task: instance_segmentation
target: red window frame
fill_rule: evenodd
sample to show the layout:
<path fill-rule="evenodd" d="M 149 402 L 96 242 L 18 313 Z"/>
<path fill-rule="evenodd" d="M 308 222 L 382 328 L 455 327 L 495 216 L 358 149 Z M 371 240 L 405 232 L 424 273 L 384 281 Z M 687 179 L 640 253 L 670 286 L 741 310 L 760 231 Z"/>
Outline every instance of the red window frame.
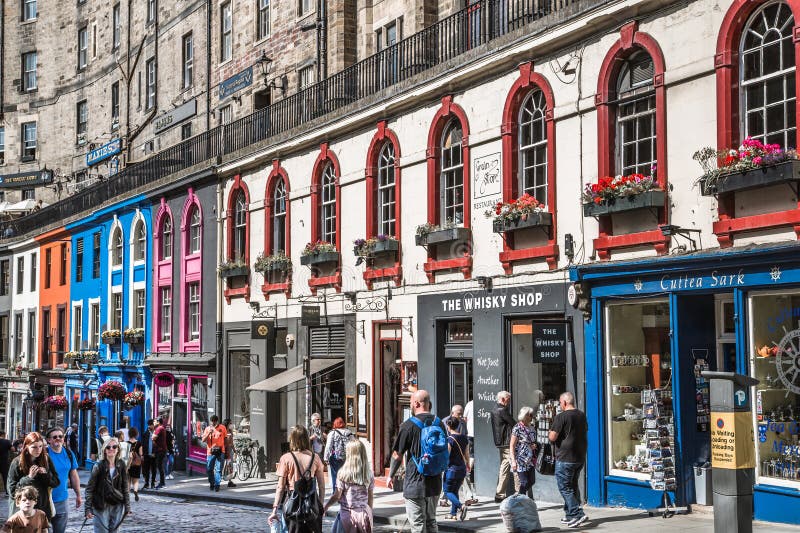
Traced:
<path fill-rule="evenodd" d="M 229 261 L 233 260 L 235 255 L 234 245 L 236 224 L 235 217 L 235 202 L 240 191 L 244 194 L 245 202 L 245 241 L 244 260 L 245 264 L 250 265 L 250 213 L 249 209 L 250 199 L 249 190 L 245 182 L 241 178 L 241 174 L 236 174 L 233 179 L 233 183 L 229 193 L 226 215 L 227 226 L 226 231 L 227 242 L 226 249 L 226 256 Z M 244 286 L 239 288 L 229 288 L 226 280 L 224 295 L 227 304 L 231 304 L 231 298 L 236 297 L 244 297 L 245 301 L 249 303 L 250 299 L 250 275 L 248 274 L 246 282 Z"/>
<path fill-rule="evenodd" d="M 340 293 L 342 284 L 341 263 L 341 169 L 337 156 L 329 147 L 328 143 L 321 143 L 320 152 L 314 164 L 311 183 L 311 242 L 316 242 L 320 237 L 320 213 L 322 197 L 321 190 L 321 182 L 322 174 L 329 163 L 333 166 L 334 173 L 336 177 L 336 242 L 332 243 L 340 254 L 340 260 L 334 274 L 327 276 L 320 276 L 317 270 L 313 268 L 308 283 L 313 295 L 321 287 L 330 286 Z"/>
<path fill-rule="evenodd" d="M 503 189 L 503 201 L 508 202 L 518 198 L 519 144 L 519 117 L 520 109 L 527 96 L 537 89 L 541 91 L 545 99 L 546 106 L 545 115 L 545 123 L 547 135 L 547 197 L 548 211 L 552 216 L 552 226 L 548 229 L 547 245 L 516 249 L 513 232 L 507 233 L 503 240 L 503 251 L 498 255 L 506 274 L 512 274 L 514 262 L 538 259 L 545 259 L 550 270 L 557 268 L 559 249 L 557 244 L 556 175 L 556 133 L 554 116 L 555 100 L 551 85 L 544 76 L 533 71 L 533 63 L 529 62 L 519 65 L 520 76 L 511 87 L 504 106 L 501 129 L 502 147 Z"/>
<path fill-rule="evenodd" d="M 387 127 L 386 121 L 378 121 L 377 130 L 368 148 L 365 169 L 367 205 L 366 214 L 366 238 L 376 237 L 378 229 L 378 208 L 377 203 L 378 181 L 377 170 L 379 158 L 382 150 L 387 143 L 392 144 L 394 150 L 395 210 L 395 238 L 400 239 L 401 233 L 401 185 L 400 144 L 397 135 Z M 396 254 L 393 266 L 377 269 L 367 264 L 363 277 L 370 291 L 374 282 L 379 280 L 392 279 L 397 287 L 402 283 L 402 268 L 401 264 L 402 248 Z"/>
<path fill-rule="evenodd" d="M 740 122 L 739 67 L 739 48 L 743 29 L 752 14 L 769 0 L 735 0 L 730 6 L 723 19 L 718 36 L 714 65 L 716 76 L 717 122 L 717 149 L 727 149 L 740 144 L 741 140 Z M 782 211 L 741 217 L 735 217 L 734 193 L 718 196 L 718 221 L 713 223 L 713 230 L 717 237 L 720 247 L 732 247 L 735 234 L 742 232 L 792 226 L 797 238 L 800 239 L 800 200 L 796 208 Z M 793 29 L 796 68 L 800 70 L 800 0 L 785 0 L 784 3 L 791 9 L 795 22 Z M 796 97 L 800 102 L 800 88 L 796 75 Z M 796 123 L 800 125 L 800 107 L 796 111 Z"/>
<path fill-rule="evenodd" d="M 657 181 L 660 188 L 668 192 L 666 101 L 666 88 L 664 84 L 665 60 L 661 49 L 657 41 L 647 33 L 638 31 L 638 22 L 629 22 L 620 29 L 620 38 L 608 51 L 601 66 L 595 103 L 597 112 L 598 132 L 598 177 L 616 175 L 616 158 L 615 154 L 616 142 L 616 84 L 624 59 L 641 50 L 649 54 L 654 64 L 654 76 L 653 81 L 656 104 L 656 141 Z M 664 236 L 658 227 L 634 233 L 613 235 L 611 215 L 599 216 L 599 236 L 593 241 L 594 249 L 602 261 L 610 259 L 612 251 L 639 246 L 652 245 L 659 256 L 668 252 L 670 238 Z M 658 209 L 658 225 L 667 224 L 669 219 L 669 199 L 667 194 L 664 206 Z"/>
<path fill-rule="evenodd" d="M 426 153 L 428 182 L 427 221 L 432 224 L 438 224 L 440 220 L 440 166 L 442 134 L 452 119 L 458 120 L 462 129 L 462 151 L 464 190 L 464 227 L 471 230 L 471 195 L 470 191 L 471 179 L 471 165 L 469 139 L 469 122 L 463 108 L 454 102 L 451 94 L 442 98 L 441 105 L 433 118 L 429 132 Z M 430 283 L 435 282 L 435 276 L 437 272 L 460 270 L 465 279 L 471 279 L 473 256 L 469 250 L 461 257 L 442 259 L 436 258 L 434 249 L 428 248 L 428 257 L 424 265 L 424 269 Z"/>
<path fill-rule="evenodd" d="M 278 183 L 282 180 L 287 197 L 286 202 L 286 240 L 284 250 L 286 256 L 291 258 L 291 217 L 290 184 L 288 175 L 281 165 L 279 159 L 274 159 L 271 173 L 268 177 L 265 192 L 265 218 L 264 253 L 268 255 L 273 245 L 273 229 L 272 225 L 274 205 L 274 192 Z M 287 298 L 291 295 L 292 277 L 290 273 L 283 282 L 269 284 L 266 279 L 261 289 L 265 299 L 269 300 L 270 293 L 283 292 Z"/>

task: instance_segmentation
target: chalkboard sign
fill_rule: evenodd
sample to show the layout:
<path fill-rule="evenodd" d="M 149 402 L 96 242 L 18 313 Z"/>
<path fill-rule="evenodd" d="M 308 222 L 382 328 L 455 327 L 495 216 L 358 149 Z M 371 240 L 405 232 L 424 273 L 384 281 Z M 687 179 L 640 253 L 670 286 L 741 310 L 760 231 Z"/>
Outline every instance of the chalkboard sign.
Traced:
<path fill-rule="evenodd" d="M 357 435 L 367 437 L 369 436 L 369 416 L 370 412 L 369 407 L 369 386 L 365 383 L 358 383 L 356 387 L 356 429 Z"/>
<path fill-rule="evenodd" d="M 557 363 L 566 364 L 567 344 L 567 323 L 542 323 L 533 322 L 533 363 Z"/>

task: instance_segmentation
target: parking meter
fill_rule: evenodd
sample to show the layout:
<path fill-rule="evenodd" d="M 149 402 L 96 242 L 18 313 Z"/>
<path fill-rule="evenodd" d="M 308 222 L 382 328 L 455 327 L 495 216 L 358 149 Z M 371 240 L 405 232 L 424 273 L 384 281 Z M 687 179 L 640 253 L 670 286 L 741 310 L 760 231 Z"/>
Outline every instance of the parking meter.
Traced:
<path fill-rule="evenodd" d="M 755 482 L 755 445 L 749 388 L 757 384 L 758 380 L 745 375 L 729 372 L 704 371 L 701 375 L 710 381 L 711 427 L 711 451 L 714 516 L 714 533 L 752 533 L 753 499 L 753 489 Z"/>

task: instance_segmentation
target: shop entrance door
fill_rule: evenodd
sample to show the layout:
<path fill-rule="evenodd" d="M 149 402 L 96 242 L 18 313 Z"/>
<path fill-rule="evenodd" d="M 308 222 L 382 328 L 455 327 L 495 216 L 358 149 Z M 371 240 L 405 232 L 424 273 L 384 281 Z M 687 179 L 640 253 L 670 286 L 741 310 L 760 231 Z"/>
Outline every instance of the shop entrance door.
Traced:
<path fill-rule="evenodd" d="M 175 443 L 179 451 L 175 458 L 175 470 L 186 470 L 186 459 L 187 447 L 186 443 L 188 435 L 187 428 L 187 406 L 186 401 L 176 400 L 173 405 L 173 411 L 172 422 L 175 439 Z"/>
<path fill-rule="evenodd" d="M 374 468 L 376 475 L 383 476 L 390 465 L 391 455 L 391 448 L 403 420 L 400 401 L 401 391 L 401 375 L 400 348 L 401 344 L 399 340 L 380 340 L 376 368 L 377 372 L 376 381 L 379 385 L 376 426 L 377 430 L 376 457 Z"/>
<path fill-rule="evenodd" d="M 472 372 L 472 360 L 465 360 L 463 361 L 449 361 L 448 368 L 450 399 L 449 406 L 459 405 L 463 407 L 471 400 Z"/>

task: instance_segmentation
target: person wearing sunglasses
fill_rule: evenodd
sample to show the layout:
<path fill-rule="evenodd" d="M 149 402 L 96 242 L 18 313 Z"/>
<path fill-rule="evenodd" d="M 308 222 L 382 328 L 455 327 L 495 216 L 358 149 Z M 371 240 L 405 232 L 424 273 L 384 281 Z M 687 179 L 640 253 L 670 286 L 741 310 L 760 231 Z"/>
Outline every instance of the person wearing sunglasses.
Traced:
<path fill-rule="evenodd" d="M 80 481 L 77 471 L 78 465 L 74 454 L 65 445 L 65 430 L 60 427 L 51 427 L 45 433 L 48 443 L 48 455 L 58 475 L 60 482 L 58 486 L 53 489 L 51 495 L 54 506 L 54 515 L 51 521 L 53 533 L 65 533 L 69 515 L 69 487 L 74 491 L 76 499 L 75 505 L 77 510 L 82 504 L 80 488 Z"/>
<path fill-rule="evenodd" d="M 102 459 L 93 467 L 86 489 L 85 518 L 92 519 L 95 533 L 117 533 L 124 519 L 130 512 L 129 482 L 126 465 L 120 458 L 120 446 L 117 438 L 111 437 L 103 446 L 101 452 Z"/>

